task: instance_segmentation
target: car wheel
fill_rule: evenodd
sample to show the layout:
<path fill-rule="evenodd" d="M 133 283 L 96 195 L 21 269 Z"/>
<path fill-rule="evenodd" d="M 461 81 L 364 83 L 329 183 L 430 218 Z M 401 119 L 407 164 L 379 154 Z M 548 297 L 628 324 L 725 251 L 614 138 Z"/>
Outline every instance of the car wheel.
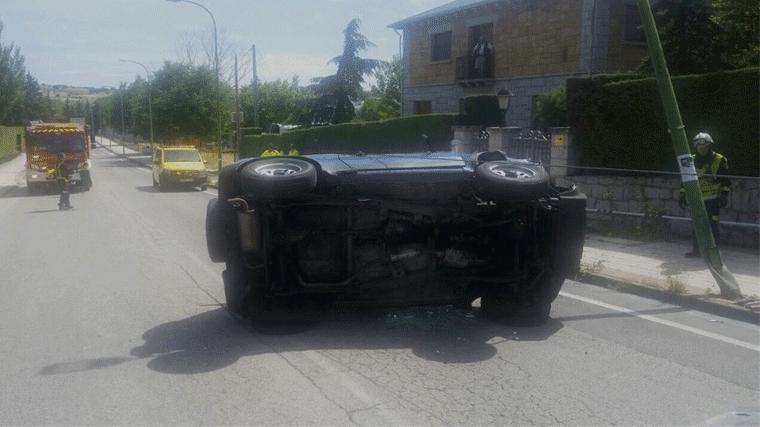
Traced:
<path fill-rule="evenodd" d="M 524 164 L 508 162 L 485 162 L 478 166 L 475 171 L 476 178 L 487 195 L 495 199 L 511 201 L 528 201 L 543 197 L 549 190 L 549 177 L 542 166 L 533 164 Z"/>
<path fill-rule="evenodd" d="M 28 194 L 31 195 L 37 195 L 41 194 L 42 190 L 42 185 L 34 183 L 27 183 Z"/>
<path fill-rule="evenodd" d="M 156 178 L 152 178 L 153 183 L 153 187 L 156 188 L 160 187 L 159 186 L 158 182 L 154 179 Z"/>
<path fill-rule="evenodd" d="M 207 205 L 206 224 L 206 233 L 207 247 L 210 258 L 213 262 L 222 262 L 226 260 L 227 250 L 227 237 L 225 231 L 225 225 L 221 213 L 221 207 L 218 198 L 211 199 Z"/>
<path fill-rule="evenodd" d="M 241 187 L 245 193 L 260 195 L 266 198 L 285 198 L 296 197 L 308 193 L 316 187 L 317 181 L 317 172 L 315 166 L 306 161 L 292 158 L 274 158 L 253 161 L 245 166 L 241 173 Z"/>
<path fill-rule="evenodd" d="M 481 298 L 481 309 L 484 317 L 493 322 L 510 326 L 525 327 L 538 326 L 548 322 L 551 309 L 551 302 L 547 297 L 547 292 L 538 292 L 527 295 L 519 295 L 513 292 L 492 286 L 485 290 Z"/>
<path fill-rule="evenodd" d="M 208 187 L 207 184 L 204 184 L 200 186 L 201 191 L 206 191 Z"/>
<path fill-rule="evenodd" d="M 228 260 L 226 268 L 222 274 L 226 304 L 229 311 L 234 315 L 244 318 L 248 317 L 248 302 L 250 291 L 250 285 L 246 283 L 246 279 L 245 268 L 242 262 L 239 258 Z"/>

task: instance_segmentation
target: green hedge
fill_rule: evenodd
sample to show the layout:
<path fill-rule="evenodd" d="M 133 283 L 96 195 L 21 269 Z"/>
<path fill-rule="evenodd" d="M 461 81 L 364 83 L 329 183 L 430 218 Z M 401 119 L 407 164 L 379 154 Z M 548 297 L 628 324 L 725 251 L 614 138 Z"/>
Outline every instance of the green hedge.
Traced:
<path fill-rule="evenodd" d="M 574 129 L 582 166 L 661 171 L 678 171 L 673 145 L 667 129 L 667 122 L 655 79 L 626 75 L 613 75 L 567 80 L 568 124 Z M 679 76 L 672 79 L 683 123 L 689 140 L 700 131 L 709 132 L 716 142 L 716 150 L 728 157 L 732 175 L 758 176 L 760 165 L 759 93 L 758 68 L 690 76 Z"/>
<path fill-rule="evenodd" d="M 23 135 L 24 127 L 12 127 L 0 126 L 0 162 L 16 156 L 19 153 L 17 149 L 17 135 Z"/>
<path fill-rule="evenodd" d="M 329 153 L 352 154 L 360 151 L 369 154 L 375 154 L 399 152 L 422 152 L 428 150 L 420 134 L 426 134 L 435 151 L 449 151 L 453 134 L 452 127 L 461 124 L 462 116 L 458 114 L 428 114 L 373 122 L 351 123 L 295 130 L 282 134 L 263 134 L 255 136 L 242 136 L 241 157 L 256 157 L 271 144 L 275 144 L 286 153 L 292 143 L 302 154 L 320 154 Z"/>

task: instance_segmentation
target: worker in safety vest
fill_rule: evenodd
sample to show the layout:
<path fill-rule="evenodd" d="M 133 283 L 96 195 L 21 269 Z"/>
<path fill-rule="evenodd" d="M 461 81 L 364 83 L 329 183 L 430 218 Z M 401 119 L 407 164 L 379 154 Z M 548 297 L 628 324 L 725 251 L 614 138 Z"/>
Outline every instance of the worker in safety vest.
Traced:
<path fill-rule="evenodd" d="M 279 150 L 277 146 L 276 145 L 272 143 L 273 144 L 269 144 L 269 148 L 263 152 L 261 154 L 262 157 L 267 156 L 278 156 L 283 155 L 283 152 Z"/>
<path fill-rule="evenodd" d="M 59 188 L 60 194 L 58 206 L 59 206 L 59 210 L 72 209 L 69 198 L 70 177 L 75 171 L 70 165 L 66 163 L 66 157 L 64 153 L 58 153 L 58 162 L 55 168 L 55 177 Z"/>
<path fill-rule="evenodd" d="M 698 177 L 701 193 L 710 222 L 714 239 L 717 245 L 719 237 L 718 223 L 719 217 L 719 209 L 727 206 L 731 180 L 727 177 L 729 170 L 727 159 L 722 155 L 713 150 L 714 141 L 709 134 L 703 132 L 696 135 L 693 140 L 693 146 L 696 151 L 692 156 Z M 688 258 L 694 258 L 700 256 L 697 240 L 695 235 L 692 251 L 684 255 Z M 680 189 L 680 196 L 679 203 L 683 209 L 686 205 L 685 190 L 682 185 Z"/>

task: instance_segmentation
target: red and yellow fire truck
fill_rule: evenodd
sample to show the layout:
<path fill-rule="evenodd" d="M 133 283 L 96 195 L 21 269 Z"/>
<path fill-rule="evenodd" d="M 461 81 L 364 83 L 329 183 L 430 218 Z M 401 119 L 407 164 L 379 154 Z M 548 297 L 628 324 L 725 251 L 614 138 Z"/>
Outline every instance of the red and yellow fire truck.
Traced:
<path fill-rule="evenodd" d="M 87 131 L 80 123 L 44 123 L 40 121 L 30 121 L 24 132 L 26 150 L 26 182 L 30 193 L 36 193 L 47 187 L 55 184 L 55 169 L 58 162 L 58 153 L 65 153 L 66 162 L 76 171 L 71 177 L 72 184 L 88 191 L 92 184 L 90 172 L 90 155 Z"/>

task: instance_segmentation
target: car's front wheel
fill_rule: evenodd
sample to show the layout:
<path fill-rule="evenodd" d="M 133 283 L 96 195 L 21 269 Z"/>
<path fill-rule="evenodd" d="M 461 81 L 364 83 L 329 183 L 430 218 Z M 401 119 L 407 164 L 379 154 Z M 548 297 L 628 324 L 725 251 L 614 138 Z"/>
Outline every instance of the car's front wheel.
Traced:
<path fill-rule="evenodd" d="M 277 199 L 295 197 L 303 195 L 314 189 L 317 183 L 317 171 L 314 165 L 309 162 L 295 158 L 266 158 L 251 162 L 244 167 L 241 173 L 241 185 L 243 192 L 267 198 L 273 198 Z"/>

